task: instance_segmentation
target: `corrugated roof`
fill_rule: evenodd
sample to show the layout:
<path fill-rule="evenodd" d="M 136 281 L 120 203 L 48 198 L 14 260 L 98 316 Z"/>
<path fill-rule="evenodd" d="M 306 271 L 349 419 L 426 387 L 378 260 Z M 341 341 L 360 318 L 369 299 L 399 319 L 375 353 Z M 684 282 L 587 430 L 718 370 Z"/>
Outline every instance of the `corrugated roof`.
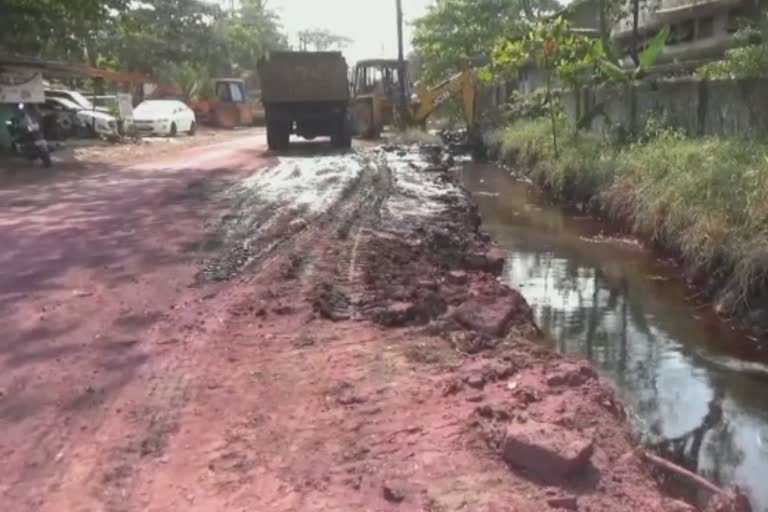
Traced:
<path fill-rule="evenodd" d="M 106 70 L 80 64 L 70 64 L 52 61 L 48 61 L 38 58 L 14 55 L 0 54 L 0 69 L 4 67 L 20 67 L 38 69 L 44 76 L 52 78 L 100 78 L 114 82 L 140 84 L 153 82 L 152 78 L 144 74 L 132 72 L 125 72 Z"/>

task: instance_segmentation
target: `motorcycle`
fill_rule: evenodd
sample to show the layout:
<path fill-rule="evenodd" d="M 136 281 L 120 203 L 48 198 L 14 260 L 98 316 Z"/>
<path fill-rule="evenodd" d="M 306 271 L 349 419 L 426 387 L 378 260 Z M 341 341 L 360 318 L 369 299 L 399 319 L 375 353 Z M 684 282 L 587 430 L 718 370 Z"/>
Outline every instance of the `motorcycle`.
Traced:
<path fill-rule="evenodd" d="M 20 114 L 11 119 L 6 122 L 6 126 L 11 137 L 12 143 L 12 152 L 27 159 L 32 160 L 40 159 L 45 167 L 50 167 L 52 164 L 50 153 L 50 149 L 47 142 L 43 136 L 39 123 L 20 107 Z"/>

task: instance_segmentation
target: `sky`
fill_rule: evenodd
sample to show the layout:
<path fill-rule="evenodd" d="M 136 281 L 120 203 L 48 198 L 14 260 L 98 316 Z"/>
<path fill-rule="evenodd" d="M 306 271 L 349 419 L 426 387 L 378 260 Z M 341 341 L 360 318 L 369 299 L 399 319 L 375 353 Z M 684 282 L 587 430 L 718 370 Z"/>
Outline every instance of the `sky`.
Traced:
<path fill-rule="evenodd" d="M 279 14 L 285 30 L 289 34 L 292 44 L 297 45 L 296 33 L 306 28 L 320 28 L 327 29 L 334 33 L 352 38 L 352 43 L 343 51 L 350 64 L 360 59 L 382 57 L 397 58 L 396 0 L 268 0 L 267 5 Z M 406 53 L 410 50 L 411 29 L 408 25 L 408 21 L 422 16 L 433 0 L 403 0 Z"/>

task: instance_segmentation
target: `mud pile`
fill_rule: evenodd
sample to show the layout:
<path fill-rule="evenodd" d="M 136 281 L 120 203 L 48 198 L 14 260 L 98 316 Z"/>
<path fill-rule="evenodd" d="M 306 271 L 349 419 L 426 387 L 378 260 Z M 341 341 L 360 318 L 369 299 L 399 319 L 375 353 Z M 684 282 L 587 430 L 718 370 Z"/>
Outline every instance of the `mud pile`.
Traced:
<path fill-rule="evenodd" d="M 381 157 L 391 173 L 392 189 L 383 204 L 376 227 L 368 232 L 362 267 L 367 296 L 360 307 L 376 322 L 385 326 L 398 326 L 431 324 L 444 332 L 467 330 L 482 338 L 503 337 L 512 326 L 533 327 L 531 311 L 519 293 L 500 284 L 496 278 L 503 268 L 503 254 L 491 245 L 479 228 L 481 220 L 477 208 L 462 189 L 455 175 L 433 147 L 407 151 L 397 148 L 382 152 Z"/>

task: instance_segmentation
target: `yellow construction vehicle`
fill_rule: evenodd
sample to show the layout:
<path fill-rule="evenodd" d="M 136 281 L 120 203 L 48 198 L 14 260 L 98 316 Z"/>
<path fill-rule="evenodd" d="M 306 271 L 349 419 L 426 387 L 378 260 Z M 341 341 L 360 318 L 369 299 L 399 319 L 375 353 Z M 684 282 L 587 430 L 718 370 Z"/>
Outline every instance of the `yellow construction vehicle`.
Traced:
<path fill-rule="evenodd" d="M 363 138 L 378 138 L 384 127 L 395 122 L 399 114 L 399 61 L 386 59 L 360 61 L 355 67 L 353 78 L 353 116 L 356 134 Z M 477 78 L 476 71 L 469 68 L 454 75 L 443 82 L 425 91 L 412 94 L 410 84 L 406 77 L 406 89 L 407 101 L 406 124 L 414 126 L 424 126 L 428 117 L 439 107 L 453 97 L 461 97 L 468 130 L 473 131 L 475 124 L 477 93 Z"/>

